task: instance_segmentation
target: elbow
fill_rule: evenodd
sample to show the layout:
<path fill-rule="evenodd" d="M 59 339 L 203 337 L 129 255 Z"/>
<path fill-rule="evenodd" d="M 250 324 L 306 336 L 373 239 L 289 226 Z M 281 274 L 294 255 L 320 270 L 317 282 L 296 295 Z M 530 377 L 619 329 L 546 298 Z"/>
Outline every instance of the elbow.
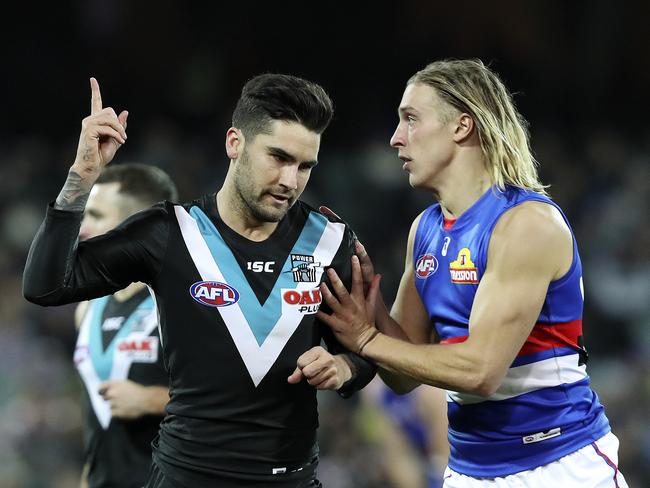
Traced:
<path fill-rule="evenodd" d="M 466 393 L 482 397 L 490 397 L 496 393 L 500 385 L 502 379 L 497 375 L 484 369 L 481 371 L 476 371 L 469 375 L 467 383 L 464 387 Z"/>
<path fill-rule="evenodd" d="M 34 292 L 33 290 L 29 290 L 23 289 L 23 297 L 29 302 L 38 305 L 43 306 L 47 306 L 54 305 L 44 296 Z"/>
<path fill-rule="evenodd" d="M 60 294 L 49 292 L 30 285 L 24 282 L 22 292 L 24 298 L 31 303 L 42 306 L 54 306 L 63 304 L 61 298 Z"/>
<path fill-rule="evenodd" d="M 42 295 L 39 294 L 37 290 L 29 286 L 25 283 L 23 283 L 22 294 L 25 299 L 30 302 L 38 305 L 42 305 L 41 299 Z"/>
<path fill-rule="evenodd" d="M 401 384 L 397 385 L 391 385 L 390 388 L 396 395 L 402 396 L 407 394 L 411 392 L 418 386 L 420 385 L 416 384 L 409 384 L 407 385 Z"/>

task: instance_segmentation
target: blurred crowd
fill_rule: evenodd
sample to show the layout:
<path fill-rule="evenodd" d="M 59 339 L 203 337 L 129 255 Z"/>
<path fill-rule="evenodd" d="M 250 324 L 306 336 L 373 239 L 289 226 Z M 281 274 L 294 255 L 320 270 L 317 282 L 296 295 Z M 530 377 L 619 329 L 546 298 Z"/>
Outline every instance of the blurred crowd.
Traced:
<path fill-rule="evenodd" d="M 620 466 L 632 486 L 649 486 L 643 482 L 650 479 L 650 272 L 650 228 L 647 224 L 647 210 L 650 206 L 650 147 L 605 126 L 570 140 L 552 130 L 541 127 L 533 130 L 533 147 L 549 191 L 568 216 L 577 237 L 583 261 L 586 299 L 584 325 L 591 378 L 621 443 Z M 45 309 L 29 304 L 21 298 L 21 274 L 28 247 L 42 217 L 45 204 L 57 194 L 75 145 L 72 139 L 57 146 L 27 138 L 4 144 L 0 169 L 0 383 L 0 485 L 4 487 L 75 487 L 81 464 L 81 435 L 80 386 L 71 360 L 75 336 L 71 306 Z M 400 488 L 437 486 L 445 450 L 442 421 L 432 426 L 424 410 L 407 406 L 391 409 L 382 384 L 378 381 L 349 401 L 327 392 L 320 394 L 322 460 L 321 477 L 332 488 Z M 357 152 L 326 150 L 304 196 L 313 205 L 328 204 L 355 228 L 383 275 L 383 293 L 388 304 L 392 300 L 404 263 L 406 235 L 412 219 L 432 201 L 429 195 L 411 190 L 387 138 L 362 145 Z M 178 182 L 184 198 L 216 190 L 227 165 L 225 158 L 183 146 L 181 136 L 169 127 L 151 129 L 133 158 L 162 165 Z M 398 481 L 400 468 L 410 474 L 409 481 Z M 423 432 L 414 434 L 407 423 L 419 424 Z M 432 415 L 445 401 L 440 399 L 428 412 Z"/>
<path fill-rule="evenodd" d="M 352 225 L 382 274 L 383 297 L 390 305 L 403 269 L 407 232 L 414 217 L 432 202 L 431 196 L 411 189 L 394 150 L 388 146 L 400 93 L 407 78 L 432 58 L 479 56 L 493 65 L 516 93 L 515 100 L 531 124 L 533 152 L 540 163 L 541 177 L 572 223 L 583 261 L 585 294 L 584 327 L 589 373 L 620 443 L 620 466 L 631 487 L 650 487 L 650 178 L 650 133 L 640 101 L 650 80 L 650 56 L 629 46 L 647 45 L 647 19 L 650 7 L 641 1 L 619 5 L 603 1 L 563 4 L 562 12 L 554 12 L 549 2 L 483 1 L 459 23 L 455 5 L 407 0 L 396 10 L 377 7 L 376 20 L 369 24 L 365 9 L 349 4 L 344 16 L 321 5 L 326 23 L 286 35 L 287 26 L 305 25 L 298 8 L 279 20 L 275 11 L 255 12 L 253 5 L 242 5 L 238 25 L 216 4 L 208 9 L 180 2 L 158 2 L 150 9 L 142 2 L 79 2 L 68 12 L 53 3 L 35 18 L 30 32 L 44 32 L 43 37 L 15 37 L 3 61 L 13 75 L 0 79 L 4 116 L 0 121 L 0 484 L 4 488 L 66 488 L 77 486 L 82 462 L 81 384 L 71 363 L 74 345 L 73 306 L 44 309 L 27 303 L 21 296 L 21 275 L 29 245 L 44 214 L 45 204 L 56 197 L 74 157 L 80 120 L 85 116 L 89 100 L 88 75 L 98 76 L 106 104 L 131 110 L 129 140 L 116 159 L 160 165 L 176 180 L 183 201 L 217 190 L 228 165 L 222 145 L 233 103 L 244 80 L 260 71 L 285 71 L 320 81 L 333 95 L 337 113 L 330 129 L 325 133 L 319 160 L 303 199 L 314 205 L 327 204 Z M 320 394 L 321 478 L 327 488 L 431 488 L 439 486 L 446 450 L 443 421 L 436 415 L 445 404 L 438 391 L 421 387 L 405 399 L 395 399 L 377 381 L 347 401 L 328 391 Z"/>

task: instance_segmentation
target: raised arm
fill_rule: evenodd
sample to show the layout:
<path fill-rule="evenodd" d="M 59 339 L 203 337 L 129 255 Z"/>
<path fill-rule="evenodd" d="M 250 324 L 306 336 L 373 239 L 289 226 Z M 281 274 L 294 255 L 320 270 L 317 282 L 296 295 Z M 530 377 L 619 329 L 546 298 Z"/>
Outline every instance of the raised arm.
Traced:
<path fill-rule="evenodd" d="M 45 219 L 36 235 L 29 252 L 23 278 L 23 294 L 28 300 L 41 305 L 57 305 L 96 297 L 112 293 L 126 286 L 133 281 L 149 281 L 154 276 L 159 257 L 164 251 L 168 229 L 162 216 L 164 209 L 151 210 L 133 217 L 109 234 L 78 244 L 78 233 L 86 202 L 90 191 L 105 165 L 111 161 L 117 150 L 126 140 L 126 122 L 128 114 L 125 110 L 118 116 L 112 108 L 103 108 L 99 86 L 95 79 L 91 77 L 91 114 L 83 120 L 76 157 L 63 188 L 54 205 L 48 207 Z"/>
<path fill-rule="evenodd" d="M 117 151 L 126 141 L 126 132 L 128 112 L 123 110 L 118 116 L 112 107 L 103 108 L 103 104 L 99 84 L 95 78 L 90 78 L 91 96 L 91 112 L 89 116 L 83 119 L 75 161 L 69 171 L 68 177 L 55 203 L 55 209 L 83 212 L 90 190 L 100 175 L 102 170 L 114 157 Z"/>

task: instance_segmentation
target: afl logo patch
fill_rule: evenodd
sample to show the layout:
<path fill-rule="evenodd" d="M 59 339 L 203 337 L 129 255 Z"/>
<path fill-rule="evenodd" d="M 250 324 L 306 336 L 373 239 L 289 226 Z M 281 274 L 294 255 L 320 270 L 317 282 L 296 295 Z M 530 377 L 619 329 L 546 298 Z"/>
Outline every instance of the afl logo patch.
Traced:
<path fill-rule="evenodd" d="M 425 279 L 437 271 L 438 267 L 438 260 L 434 255 L 430 254 L 424 254 L 418 258 L 416 263 L 415 270 L 417 278 L 421 279 Z"/>
<path fill-rule="evenodd" d="M 213 281 L 202 281 L 193 284 L 189 290 L 190 294 L 195 300 L 204 305 L 212 307 L 219 307 L 233 305 L 239 300 L 240 296 L 239 292 L 234 288 L 227 284 Z"/>

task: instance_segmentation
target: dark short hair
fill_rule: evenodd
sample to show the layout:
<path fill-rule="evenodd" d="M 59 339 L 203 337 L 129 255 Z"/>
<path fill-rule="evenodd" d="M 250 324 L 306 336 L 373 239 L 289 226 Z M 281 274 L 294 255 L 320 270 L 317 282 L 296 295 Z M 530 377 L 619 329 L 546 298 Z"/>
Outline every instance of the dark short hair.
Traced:
<path fill-rule="evenodd" d="M 296 122 L 318 134 L 322 134 L 330 123 L 333 113 L 333 103 L 329 96 L 320 85 L 295 76 L 280 74 L 261 74 L 249 80 L 244 86 L 232 116 L 232 125 L 242 131 L 245 136 L 253 137 L 259 133 L 268 133 L 270 123 L 274 120 Z"/>
<path fill-rule="evenodd" d="M 120 183 L 120 193 L 130 196 L 138 200 L 147 205 L 151 205 L 164 200 L 176 201 L 178 197 L 178 193 L 175 185 L 167 173 L 158 167 L 140 163 L 124 163 L 120 164 L 115 164 L 105 167 L 95 184 Z"/>

